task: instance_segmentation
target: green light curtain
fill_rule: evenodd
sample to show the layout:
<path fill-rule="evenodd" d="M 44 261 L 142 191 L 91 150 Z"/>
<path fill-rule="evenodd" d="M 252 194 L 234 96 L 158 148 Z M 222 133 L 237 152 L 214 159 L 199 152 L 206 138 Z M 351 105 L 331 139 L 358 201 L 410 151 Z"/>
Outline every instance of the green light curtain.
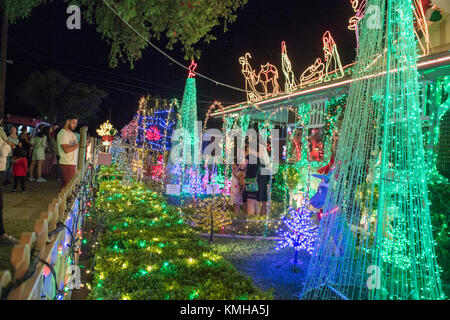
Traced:
<path fill-rule="evenodd" d="M 307 279 L 302 294 L 302 299 L 444 299 L 434 248 L 426 183 L 424 153 L 421 128 L 416 46 L 413 24 L 413 5 L 411 0 L 368 0 L 365 17 L 360 23 L 361 34 L 359 51 L 342 126 L 336 160 L 337 165 L 332 175 L 320 227 L 318 241 L 310 263 Z"/>

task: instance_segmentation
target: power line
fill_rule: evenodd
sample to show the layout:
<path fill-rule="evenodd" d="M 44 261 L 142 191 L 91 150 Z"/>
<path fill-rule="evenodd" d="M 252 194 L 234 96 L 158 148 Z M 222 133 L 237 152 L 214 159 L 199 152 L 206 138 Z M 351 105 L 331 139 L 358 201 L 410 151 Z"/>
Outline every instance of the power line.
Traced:
<path fill-rule="evenodd" d="M 98 84 L 99 87 L 115 90 L 130 94 L 136 96 L 141 97 L 146 96 L 149 94 L 147 93 L 142 93 L 134 91 L 126 90 L 127 89 L 118 88 L 113 86 L 101 84 Z M 197 103 L 200 104 L 205 104 L 209 106 L 212 104 L 208 101 L 206 101 L 198 100 Z M 198 108 L 199 110 L 204 111 L 206 111 L 210 108 L 206 107 L 208 108 Z M 85 80 L 82 78 L 77 76 L 73 76 L 78 79 Z M 161 100 L 169 100 L 171 99 L 161 98 Z M 172 98 L 176 98 L 180 101 L 182 100 L 176 97 L 172 97 Z M 158 100 L 156 99 L 149 99 L 152 100 Z"/>
<path fill-rule="evenodd" d="M 176 91 L 183 92 L 183 90 L 181 89 L 165 85 L 142 79 L 137 78 L 125 75 L 104 70 L 90 66 L 68 61 L 63 59 L 57 58 L 50 58 L 47 56 L 35 52 L 25 51 L 18 49 L 9 47 L 9 49 L 16 52 L 32 56 L 48 58 L 46 59 L 51 60 L 55 60 L 63 63 L 72 65 L 108 74 L 125 78 L 129 78 L 128 79 L 150 84 L 168 89 L 172 89 Z M 219 99 L 216 99 L 207 95 L 201 94 L 197 96 L 208 98 L 212 101 L 218 100 L 223 103 L 230 104 L 232 105 L 237 103 L 235 102 L 223 101 Z M 122 85 L 133 86 L 125 83 L 119 83 Z M 177 94 L 167 93 L 174 97 Z M 154 91 L 147 88 L 144 90 Z M 111 82 L 113 80 L 107 80 L 103 80 Z M 140 87 L 134 86 L 138 89 Z M 94 77 L 93 75 L 89 77 Z"/>
<path fill-rule="evenodd" d="M 153 90 L 144 87 L 133 85 L 127 83 L 123 83 L 99 77 L 89 75 L 81 74 L 76 72 L 70 71 L 67 72 L 67 74 L 73 74 L 80 77 L 84 77 L 98 80 L 99 81 L 103 81 L 111 83 L 129 87 L 137 89 L 146 90 L 144 91 L 152 92 Z M 162 93 L 170 95 L 172 97 L 178 97 L 178 95 L 174 95 L 173 93 L 165 91 L 158 91 L 158 93 Z"/>
<path fill-rule="evenodd" d="M 94 84 L 99 87 L 104 88 L 115 90 L 122 92 L 131 94 L 139 97 L 146 96 L 152 94 L 153 90 L 146 88 L 119 82 L 94 76 L 82 74 L 71 71 L 66 71 L 63 73 L 70 75 L 71 78 L 87 82 Z M 109 82 L 118 85 L 126 86 L 131 87 L 137 89 L 145 90 L 145 93 L 127 90 L 128 89 L 119 88 L 97 82 L 96 81 L 103 81 Z M 36 66 L 43 66 L 41 67 L 49 68 L 48 64 L 40 63 L 34 63 L 22 61 L 17 62 L 19 63 L 26 64 Z M 174 95 L 169 93 L 170 98 L 160 98 L 163 99 L 169 100 L 176 97 L 180 102 L 183 98 L 179 95 Z M 205 104 L 209 106 L 212 104 L 211 101 L 201 100 L 197 100 L 197 104 Z M 204 111 L 208 110 L 208 108 L 198 108 L 199 110 Z M 93 78 L 98 80 L 94 81 L 87 78 Z M 161 92 L 156 92 L 154 94 L 158 94 Z"/>
<path fill-rule="evenodd" d="M 75 79 L 92 83 L 98 86 L 99 87 L 111 89 L 138 96 L 140 97 L 148 95 L 150 90 L 145 93 L 127 90 L 126 89 L 110 86 L 90 80 L 86 79 L 87 75 L 79 76 L 76 74 L 72 74 L 70 73 L 74 73 L 70 71 L 68 73 L 67 71 L 63 73 L 69 74 L 72 79 Z M 49 68 L 49 66 L 45 64 L 41 63 L 37 64 L 28 62 L 20 61 L 19 63 L 31 65 L 35 66 L 39 66 L 47 68 Z M 139 88 L 141 87 L 136 87 Z"/>
<path fill-rule="evenodd" d="M 137 89 L 145 90 L 149 92 L 153 91 L 148 88 L 132 85 L 126 83 L 122 83 L 115 81 L 103 78 L 87 75 L 82 74 L 71 71 L 68 72 L 68 74 L 73 74 L 76 76 L 81 77 L 85 77 L 100 80 L 98 81 L 103 81 L 112 83 L 125 86 L 131 87 Z M 159 91 L 158 93 L 162 93 L 166 94 L 172 98 L 176 98 L 181 101 L 181 96 L 179 95 L 175 95 L 170 92 Z M 212 104 L 212 102 L 211 101 L 197 100 L 198 103 L 205 103 Z"/>
<path fill-rule="evenodd" d="M 184 65 L 173 58 L 167 54 L 162 50 L 147 39 L 139 32 L 135 29 L 125 20 L 121 17 L 115 9 L 111 7 L 109 3 L 105 0 L 103 0 L 103 1 L 117 17 L 118 17 L 139 36 L 151 46 L 156 50 L 167 58 L 174 63 L 180 66 L 186 70 L 190 69 Z M 214 83 L 217 85 L 219 85 L 235 90 L 242 92 L 247 93 L 247 91 L 243 89 L 223 83 L 203 75 L 197 72 L 196 71 L 196 75 Z"/>
<path fill-rule="evenodd" d="M 130 94 L 131 95 L 139 97 L 148 96 L 151 90 L 141 87 L 134 86 L 134 88 L 146 90 L 146 92 L 139 92 L 121 88 L 96 82 L 92 80 L 86 79 L 86 77 L 91 77 L 93 76 L 84 75 L 69 71 L 64 73 L 70 74 L 70 78 L 92 83 L 99 87 L 117 91 Z M 208 101 L 202 100 L 197 100 L 198 104 L 206 105 L 209 107 L 203 108 L 199 107 L 198 109 L 202 111 L 207 111 L 212 102 Z M 48 68 L 46 64 L 41 63 L 37 64 L 33 63 L 20 61 L 19 63 L 27 64 L 36 66 L 37 65 Z M 163 99 L 169 100 L 175 98 L 182 102 L 182 98 L 179 96 L 172 96 L 169 98 L 160 98 Z M 122 83 L 114 82 L 115 84 L 123 85 Z M 102 81 L 111 81 L 109 80 L 99 80 Z M 154 99 L 149 99 L 152 100 Z"/>
<path fill-rule="evenodd" d="M 165 85 L 150 81 L 121 74 L 108 71 L 94 67 L 78 63 L 73 62 L 58 58 L 54 58 L 54 57 L 51 58 L 45 55 L 36 52 L 20 50 L 21 49 L 13 48 L 9 47 L 8 49 L 14 51 L 22 53 L 28 55 L 47 58 L 47 59 L 51 60 L 52 59 L 63 63 L 68 64 L 75 66 L 81 67 L 95 71 L 96 71 L 108 74 L 122 77 L 137 81 L 146 83 L 165 88 L 179 91 L 183 91 L 181 89 Z"/>

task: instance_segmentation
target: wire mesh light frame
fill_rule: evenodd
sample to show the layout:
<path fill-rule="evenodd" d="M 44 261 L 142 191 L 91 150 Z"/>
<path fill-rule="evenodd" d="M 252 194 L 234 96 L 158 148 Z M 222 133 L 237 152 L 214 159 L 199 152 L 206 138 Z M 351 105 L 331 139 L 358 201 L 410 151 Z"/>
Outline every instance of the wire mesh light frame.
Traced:
<path fill-rule="evenodd" d="M 371 9 L 361 22 L 361 37 L 354 77 L 354 81 L 351 85 L 336 158 L 337 167 L 331 179 L 318 239 L 310 264 L 306 281 L 302 294 L 302 299 L 444 299 L 434 248 L 426 183 L 424 153 L 420 117 L 416 45 L 413 27 L 412 0 L 370 0 L 367 5 Z M 367 215 L 366 224 L 363 228 L 360 223 Z M 374 165 L 368 165 L 379 158 L 380 162 Z"/>

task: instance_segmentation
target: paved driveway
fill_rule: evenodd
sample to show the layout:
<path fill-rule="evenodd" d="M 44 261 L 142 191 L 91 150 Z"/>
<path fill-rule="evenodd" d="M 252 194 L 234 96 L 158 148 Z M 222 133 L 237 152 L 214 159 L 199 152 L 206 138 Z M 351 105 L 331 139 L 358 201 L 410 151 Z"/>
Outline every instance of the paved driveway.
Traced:
<path fill-rule="evenodd" d="M 48 205 L 58 194 L 59 188 L 59 184 L 54 176 L 51 176 L 46 183 L 31 182 L 27 181 L 25 186 L 28 193 L 22 194 L 19 184 L 18 193 L 11 193 L 12 185 L 7 185 L 3 191 L 4 205 L 4 212 L 3 214 L 6 231 L 19 240 L 22 232 L 31 232 L 34 228 L 35 220 L 39 218 L 42 212 L 47 211 Z M 0 244 L 0 270 L 11 269 L 10 260 L 10 254 L 13 246 L 4 245 Z"/>

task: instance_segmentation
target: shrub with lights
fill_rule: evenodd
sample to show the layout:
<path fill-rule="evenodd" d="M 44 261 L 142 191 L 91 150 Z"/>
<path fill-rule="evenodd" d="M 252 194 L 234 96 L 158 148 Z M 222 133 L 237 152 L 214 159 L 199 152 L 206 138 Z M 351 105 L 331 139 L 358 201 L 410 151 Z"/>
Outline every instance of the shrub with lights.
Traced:
<path fill-rule="evenodd" d="M 186 216 L 187 220 L 196 228 L 203 232 L 208 232 L 210 235 L 209 242 L 213 244 L 214 233 L 219 231 L 223 232 L 227 226 L 231 224 L 230 218 L 231 213 L 228 207 L 228 202 L 226 198 L 225 200 L 221 197 L 214 197 L 198 201 L 193 207 L 192 205 L 193 210 L 192 214 Z"/>

